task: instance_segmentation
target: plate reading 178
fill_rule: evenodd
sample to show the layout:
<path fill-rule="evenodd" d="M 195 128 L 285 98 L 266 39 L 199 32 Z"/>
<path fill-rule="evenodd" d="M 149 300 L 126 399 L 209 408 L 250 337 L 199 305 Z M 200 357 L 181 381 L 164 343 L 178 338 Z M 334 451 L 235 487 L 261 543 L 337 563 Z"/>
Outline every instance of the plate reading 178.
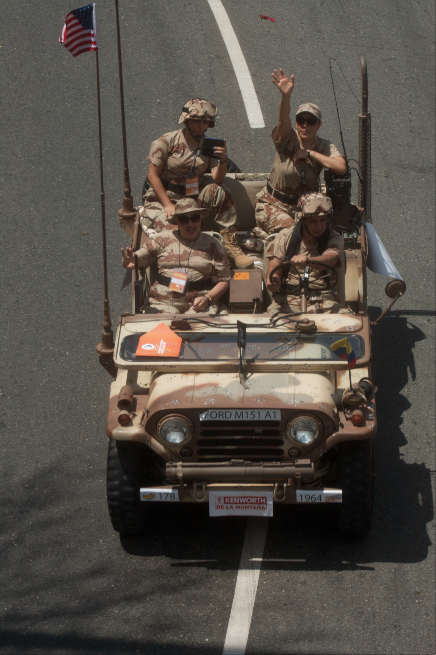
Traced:
<path fill-rule="evenodd" d="M 280 410 L 274 409 L 269 410 L 263 409 L 248 409 L 228 410 L 212 409 L 200 414 L 200 421 L 243 421 L 280 421 L 281 417 L 281 413 Z"/>
<path fill-rule="evenodd" d="M 140 497 L 141 501 L 146 502 L 154 501 L 155 502 L 178 502 L 179 500 L 178 489 L 166 488 L 161 488 L 158 487 L 154 488 L 140 488 Z"/>

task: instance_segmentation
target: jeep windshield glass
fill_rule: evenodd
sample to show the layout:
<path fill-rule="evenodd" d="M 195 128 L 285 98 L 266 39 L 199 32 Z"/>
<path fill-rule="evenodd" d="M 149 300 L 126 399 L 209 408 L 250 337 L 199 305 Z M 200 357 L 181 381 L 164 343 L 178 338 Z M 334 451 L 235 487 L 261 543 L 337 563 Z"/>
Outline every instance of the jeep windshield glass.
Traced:
<path fill-rule="evenodd" d="M 364 355 L 364 341 L 361 336 L 340 333 L 328 334 L 323 333 L 309 335 L 284 333 L 265 334 L 247 333 L 247 345 L 245 351 L 245 359 L 246 363 L 261 361 L 270 361 L 325 360 L 340 361 L 340 359 L 330 348 L 335 342 L 347 337 L 358 360 Z M 235 360 L 239 359 L 236 334 L 221 334 L 207 333 L 201 335 L 183 332 L 176 332 L 183 340 L 178 358 L 168 358 L 148 356 L 136 356 L 136 352 L 139 340 L 142 334 L 131 335 L 124 338 L 120 347 L 120 358 L 126 361 L 139 362 L 159 362 L 177 359 L 177 361 L 198 361 Z"/>

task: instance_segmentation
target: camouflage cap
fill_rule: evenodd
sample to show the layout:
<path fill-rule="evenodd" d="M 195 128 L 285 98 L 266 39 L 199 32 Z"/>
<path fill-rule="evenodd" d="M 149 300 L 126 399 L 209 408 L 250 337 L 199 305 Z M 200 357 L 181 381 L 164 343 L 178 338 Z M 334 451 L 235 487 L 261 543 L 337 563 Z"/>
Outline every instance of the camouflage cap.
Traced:
<path fill-rule="evenodd" d="M 309 215 L 318 215 L 331 214 L 332 210 L 332 202 L 330 198 L 320 193 L 313 192 L 315 193 L 306 194 L 300 197 L 298 204 L 301 210 L 302 218 Z"/>
<path fill-rule="evenodd" d="M 197 203 L 195 199 L 191 198 L 184 198 L 176 202 L 175 208 L 175 212 L 172 216 L 167 219 L 167 222 L 173 225 L 177 225 L 177 216 L 193 212 L 200 213 L 201 218 L 206 218 L 209 212 L 207 208 L 200 208 Z"/>
<path fill-rule="evenodd" d="M 218 111 L 215 105 L 203 99 L 192 99 L 187 101 L 183 107 L 178 123 L 180 124 L 191 118 L 200 118 L 204 117 L 209 119 L 209 125 L 211 128 L 215 126 L 215 121 Z"/>
<path fill-rule="evenodd" d="M 305 113 L 309 113 L 313 115 L 320 121 L 322 120 L 322 115 L 320 110 L 318 106 L 312 103 L 307 103 L 300 105 L 296 112 L 296 117 L 298 114 Z"/>

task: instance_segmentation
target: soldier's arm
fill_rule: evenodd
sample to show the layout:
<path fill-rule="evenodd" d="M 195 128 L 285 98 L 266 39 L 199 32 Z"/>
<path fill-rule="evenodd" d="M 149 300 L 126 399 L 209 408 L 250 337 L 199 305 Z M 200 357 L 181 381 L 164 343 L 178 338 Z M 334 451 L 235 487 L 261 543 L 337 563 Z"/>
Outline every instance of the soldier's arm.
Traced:
<path fill-rule="evenodd" d="M 148 178 L 153 189 L 160 203 L 164 206 L 167 218 L 173 215 L 175 210 L 175 207 L 167 195 L 163 186 L 161 179 L 162 172 L 163 166 L 159 167 L 150 162 L 148 174 Z"/>
<path fill-rule="evenodd" d="M 226 141 L 224 138 L 224 146 L 215 149 L 215 155 L 218 160 L 218 166 L 211 170 L 211 174 L 213 179 L 216 184 L 220 185 L 222 184 L 227 173 L 227 161 L 228 157 L 227 152 Z"/>
<path fill-rule="evenodd" d="M 214 287 L 204 296 L 199 296 L 194 300 L 193 304 L 193 308 L 197 311 L 204 311 L 210 305 L 216 303 L 219 298 L 227 291 L 229 286 L 227 281 L 221 281 Z"/>
<path fill-rule="evenodd" d="M 282 69 L 276 70 L 275 68 L 272 74 L 272 82 L 279 90 L 282 93 L 279 108 L 279 113 L 276 134 L 277 140 L 289 132 L 292 128 L 290 117 L 290 99 L 293 91 L 294 83 L 294 75 L 291 75 L 289 80 Z"/>
<path fill-rule="evenodd" d="M 345 160 L 342 156 L 332 157 L 324 155 L 314 150 L 310 151 L 310 157 L 308 151 L 304 149 L 299 149 L 294 156 L 294 160 L 304 159 L 308 159 L 319 164 L 325 168 L 330 169 L 334 173 L 338 175 L 345 175 L 347 171 L 347 165 Z"/>
<path fill-rule="evenodd" d="M 281 276 L 282 268 L 278 269 L 271 278 L 271 274 L 272 270 L 280 264 L 283 264 L 283 262 L 280 262 L 273 258 L 271 258 L 268 266 L 267 277 L 267 287 L 271 292 L 275 292 L 279 291 L 281 284 Z"/>
<path fill-rule="evenodd" d="M 338 253 L 333 250 L 327 250 L 321 256 L 308 257 L 305 255 L 295 255 L 291 260 L 292 263 L 295 264 L 305 265 L 309 259 L 312 262 L 320 264 L 325 264 L 332 267 L 336 267 L 340 262 L 340 257 Z"/>

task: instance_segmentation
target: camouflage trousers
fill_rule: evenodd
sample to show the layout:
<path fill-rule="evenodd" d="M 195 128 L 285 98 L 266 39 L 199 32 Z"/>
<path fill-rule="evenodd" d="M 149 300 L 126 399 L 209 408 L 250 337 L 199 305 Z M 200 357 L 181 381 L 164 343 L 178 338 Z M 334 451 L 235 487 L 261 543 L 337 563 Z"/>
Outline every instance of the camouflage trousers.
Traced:
<path fill-rule="evenodd" d="M 220 310 L 222 306 L 218 303 L 210 304 L 205 310 L 198 312 L 193 309 L 193 303 L 196 298 L 207 294 L 207 291 L 193 291 L 183 295 L 179 293 L 170 291 L 167 287 L 156 282 L 151 286 L 149 295 L 142 308 L 143 312 L 149 314 L 167 313 L 196 315 L 203 314 L 216 315 Z"/>
<path fill-rule="evenodd" d="M 295 205 L 287 205 L 270 197 L 265 186 L 263 190 L 256 195 L 255 212 L 256 225 L 269 234 L 276 233 L 295 224 L 294 217 L 299 208 Z"/>
<path fill-rule="evenodd" d="M 291 314 L 297 314 L 301 313 L 301 296 L 292 296 L 285 293 L 276 293 L 272 302 L 267 311 L 268 315 L 277 312 Z M 324 313 L 339 314 L 350 314 L 354 312 L 351 309 L 340 304 L 335 295 L 331 294 L 324 294 L 322 298 L 321 306 L 317 313 L 324 314 Z M 315 313 L 316 309 L 316 303 L 311 301 L 309 297 L 307 305 L 307 314 Z"/>
<path fill-rule="evenodd" d="M 200 185 L 201 190 L 197 200 L 198 206 L 209 209 L 209 215 L 206 221 L 202 221 L 202 230 L 213 229 L 220 231 L 223 229 L 229 229 L 237 223 L 237 218 L 236 211 L 233 205 L 233 199 L 227 187 L 214 184 Z M 168 222 L 165 215 L 165 210 L 162 204 L 158 200 L 151 186 L 144 196 L 144 212 L 141 220 L 141 224 L 144 229 L 152 228 L 158 232 L 169 229 L 175 229 Z M 166 191 L 168 196 L 174 204 L 185 196 L 170 191 Z M 217 226 L 212 225 L 215 222 Z"/>

